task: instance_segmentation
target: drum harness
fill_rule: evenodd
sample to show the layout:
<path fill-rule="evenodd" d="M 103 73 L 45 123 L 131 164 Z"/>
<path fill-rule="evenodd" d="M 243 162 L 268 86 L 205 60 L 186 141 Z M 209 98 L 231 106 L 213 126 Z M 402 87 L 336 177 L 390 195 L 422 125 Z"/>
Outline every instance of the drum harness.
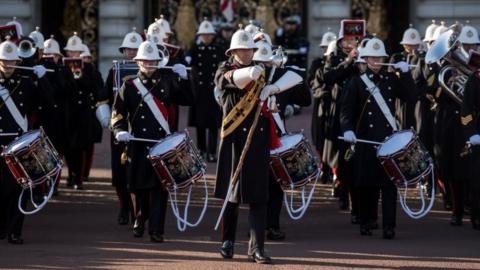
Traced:
<path fill-rule="evenodd" d="M 417 185 L 417 189 L 419 190 L 421 202 L 421 208 L 417 211 L 413 211 L 407 204 L 408 180 L 404 180 L 404 186 L 397 185 L 397 191 L 399 195 L 399 199 L 401 207 L 407 215 L 413 219 L 419 219 L 425 216 L 430 211 L 433 206 L 435 195 L 435 188 L 433 184 L 432 186 L 431 196 L 429 204 L 425 209 L 426 204 L 423 184 Z M 397 131 L 397 126 L 395 120 L 388 107 L 383 97 L 380 92 L 380 89 L 368 78 L 366 74 L 360 75 L 360 77 L 367 87 L 367 91 L 373 96 L 377 104 L 381 110 L 394 132 Z M 435 175 L 434 171 L 433 164 L 431 164 L 432 168 L 432 179 L 435 179 Z"/>
<path fill-rule="evenodd" d="M 190 204 L 191 200 L 191 196 L 193 185 L 190 185 L 187 192 L 187 196 L 182 216 L 178 203 L 178 188 L 175 183 L 173 188 L 174 192 L 169 192 L 170 202 L 173 213 L 177 220 L 177 227 L 179 231 L 185 231 L 187 227 L 197 227 L 202 220 L 206 211 L 208 203 L 208 190 L 206 176 L 203 176 L 204 188 L 205 194 L 203 207 L 199 217 L 196 222 L 192 222 L 188 220 L 188 211 Z M 167 136 L 171 135 L 170 129 L 167 121 L 158 107 L 155 102 L 152 94 L 145 87 L 141 82 L 139 78 L 135 78 L 137 79 L 133 80 L 134 85 L 140 93 L 142 97 L 142 101 L 146 103 L 149 108 L 157 121 L 162 127 L 166 132 Z M 133 138 L 132 141 L 141 141 L 160 142 L 155 140 L 149 140 L 138 138 Z"/>

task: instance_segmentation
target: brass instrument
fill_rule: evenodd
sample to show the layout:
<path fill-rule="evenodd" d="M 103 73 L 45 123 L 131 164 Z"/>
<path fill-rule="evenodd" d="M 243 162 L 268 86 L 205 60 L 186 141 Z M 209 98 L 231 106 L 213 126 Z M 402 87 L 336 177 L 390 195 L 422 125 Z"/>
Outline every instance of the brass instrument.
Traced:
<path fill-rule="evenodd" d="M 82 77 L 82 72 L 84 65 L 82 58 L 78 57 L 67 57 L 63 58 L 63 64 L 71 70 L 74 76 L 74 79 L 78 79 Z"/>
<path fill-rule="evenodd" d="M 36 48 L 30 38 L 23 38 L 19 41 L 18 46 L 18 53 L 19 57 L 24 58 L 28 58 L 32 57 L 35 53 L 36 52 Z"/>
<path fill-rule="evenodd" d="M 463 48 L 458 38 L 460 34 L 462 26 L 458 23 L 453 25 L 436 40 L 428 51 L 425 59 L 427 64 L 431 64 L 443 60 L 449 63 L 440 70 L 438 77 L 439 84 L 454 101 L 459 104 L 462 104 L 464 88 L 466 82 L 468 78 L 473 72 L 468 65 L 468 53 Z"/>

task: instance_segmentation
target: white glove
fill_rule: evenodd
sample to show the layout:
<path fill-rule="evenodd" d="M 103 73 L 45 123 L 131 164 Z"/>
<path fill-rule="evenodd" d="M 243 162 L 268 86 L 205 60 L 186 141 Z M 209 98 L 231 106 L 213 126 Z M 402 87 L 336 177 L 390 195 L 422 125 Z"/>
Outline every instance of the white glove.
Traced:
<path fill-rule="evenodd" d="M 284 115 L 285 119 L 289 118 L 290 117 L 294 114 L 294 108 L 293 106 L 289 104 L 289 105 L 286 106 L 284 110 Z"/>
<path fill-rule="evenodd" d="M 96 110 L 96 116 L 102 127 L 106 129 L 107 128 L 108 128 L 110 124 L 111 114 L 110 108 L 108 104 L 102 104 L 98 106 Z"/>
<path fill-rule="evenodd" d="M 480 145 L 480 135 L 478 134 L 474 134 L 476 135 L 472 135 L 469 139 L 469 142 L 473 145 Z"/>
<path fill-rule="evenodd" d="M 185 79 L 183 80 L 187 79 L 187 71 L 185 65 L 181 64 L 176 64 L 172 66 L 172 71 L 176 73 L 181 77 L 179 78 Z"/>
<path fill-rule="evenodd" d="M 269 111 L 274 112 L 278 111 L 277 105 L 276 102 L 276 97 L 274 94 L 273 96 L 269 96 L 267 99 L 267 107 Z"/>
<path fill-rule="evenodd" d="M 37 66 L 33 66 L 33 71 L 36 75 L 38 78 L 42 78 L 45 74 L 46 72 L 46 68 L 42 65 L 35 65 Z"/>
<path fill-rule="evenodd" d="M 185 60 L 187 63 L 188 64 L 190 65 L 192 60 L 192 57 L 191 56 L 187 56 L 186 55 Z"/>
<path fill-rule="evenodd" d="M 120 142 L 127 142 L 132 138 L 134 137 L 128 132 L 124 131 L 121 131 L 119 132 L 115 135 L 116 140 Z"/>
<path fill-rule="evenodd" d="M 258 65 L 256 65 L 250 68 L 250 73 L 249 75 L 252 80 L 257 80 L 260 76 L 264 69 L 260 66 Z"/>
<path fill-rule="evenodd" d="M 260 99 L 261 101 L 265 101 L 269 96 L 273 95 L 279 91 L 279 89 L 276 85 L 272 84 L 268 84 L 270 85 L 266 85 L 262 90 L 260 94 Z"/>
<path fill-rule="evenodd" d="M 398 69 L 402 71 L 402 73 L 405 73 L 409 71 L 409 67 L 407 63 L 405 61 L 401 61 L 396 63 L 392 66 L 396 69 Z"/>
<path fill-rule="evenodd" d="M 357 138 L 356 137 L 355 133 L 353 131 L 349 130 L 347 131 L 345 131 L 343 137 L 344 137 L 344 141 L 351 143 L 356 143 Z"/>

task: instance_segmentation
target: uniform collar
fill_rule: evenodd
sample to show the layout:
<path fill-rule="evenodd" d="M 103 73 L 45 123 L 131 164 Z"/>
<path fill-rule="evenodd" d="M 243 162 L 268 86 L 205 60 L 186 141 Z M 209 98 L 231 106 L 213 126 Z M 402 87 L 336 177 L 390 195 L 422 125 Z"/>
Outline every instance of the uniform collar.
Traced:
<path fill-rule="evenodd" d="M 377 73 L 375 73 L 370 69 L 368 67 L 365 73 L 369 79 L 375 82 L 377 82 L 386 78 L 387 76 L 387 71 L 385 67 L 382 67 L 380 71 Z"/>
<path fill-rule="evenodd" d="M 138 71 L 137 75 L 140 80 L 143 84 L 153 83 L 155 84 L 160 81 L 160 72 L 161 71 L 157 70 L 150 76 L 152 77 L 147 77 L 145 74 L 140 71 Z"/>

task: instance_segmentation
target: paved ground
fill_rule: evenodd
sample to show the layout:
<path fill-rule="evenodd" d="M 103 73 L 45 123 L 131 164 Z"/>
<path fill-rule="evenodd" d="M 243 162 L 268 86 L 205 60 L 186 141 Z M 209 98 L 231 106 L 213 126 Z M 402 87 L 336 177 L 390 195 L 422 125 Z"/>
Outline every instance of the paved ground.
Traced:
<path fill-rule="evenodd" d="M 221 259 L 218 253 L 220 234 L 213 229 L 219 210 L 218 200 L 212 200 L 203 223 L 197 228 L 182 233 L 177 230 L 171 211 L 167 215 L 166 243 L 152 244 L 147 237 L 135 240 L 127 226 L 116 225 L 117 206 L 114 192 L 109 183 L 107 142 L 97 147 L 93 181 L 86 183 L 84 191 L 74 191 L 61 186 L 60 195 L 50 202 L 40 213 L 26 218 L 24 233 L 26 243 L 22 246 L 11 246 L 4 241 L 0 242 L 0 269 L 7 269 L 223 269 L 423 269 L 480 269 L 480 232 L 472 230 L 467 220 L 462 228 L 448 225 L 450 214 L 440 209 L 438 202 L 433 212 L 421 220 L 412 220 L 406 217 L 399 208 L 397 238 L 391 241 L 381 239 L 381 231 L 376 231 L 372 237 L 360 236 L 356 226 L 349 224 L 349 214 L 338 211 L 335 201 L 329 196 L 329 185 L 323 185 L 318 188 L 313 204 L 301 221 L 292 221 L 283 213 L 282 225 L 287 234 L 286 242 L 267 242 L 266 252 L 274 258 L 274 266 L 261 266 L 250 263 L 245 256 L 247 248 L 247 211 L 243 209 L 239 220 L 238 239 L 235 259 L 226 261 Z M 303 115 L 289 121 L 290 131 L 309 126 L 308 117 L 310 111 L 306 110 Z M 196 199 L 193 214 L 199 213 L 199 203 Z M 214 173 L 214 165 L 210 164 L 209 174 Z"/>

